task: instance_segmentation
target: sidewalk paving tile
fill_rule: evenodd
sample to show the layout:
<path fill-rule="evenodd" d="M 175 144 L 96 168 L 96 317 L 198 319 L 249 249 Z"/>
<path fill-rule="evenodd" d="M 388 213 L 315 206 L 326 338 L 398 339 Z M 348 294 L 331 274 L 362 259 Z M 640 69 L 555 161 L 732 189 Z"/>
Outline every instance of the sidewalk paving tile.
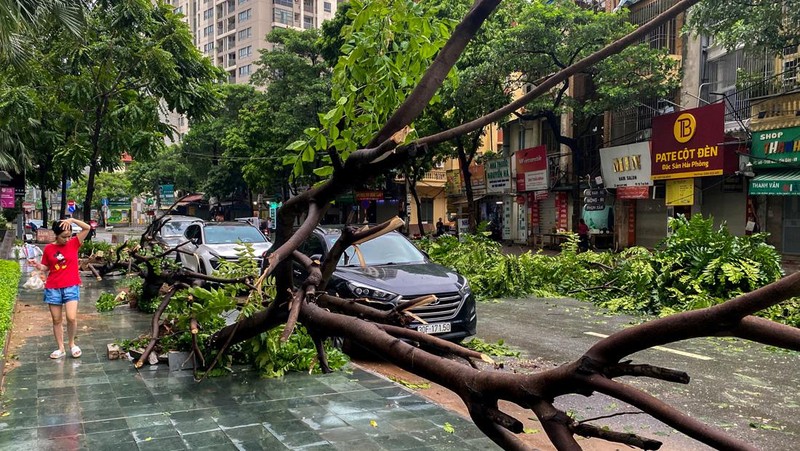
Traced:
<path fill-rule="evenodd" d="M 50 323 L 31 325 L 24 342 L 14 351 L 19 366 L 10 371 L 4 379 L 2 409 L 8 414 L 0 419 L 0 449 L 9 450 L 85 449 L 90 450 L 248 450 L 255 449 L 278 450 L 460 450 L 499 449 L 469 421 L 430 402 L 384 378 L 355 367 L 327 375 L 289 374 L 279 379 L 264 379 L 244 368 L 224 378 L 195 382 L 188 371 L 171 372 L 164 363 L 137 370 L 126 360 L 108 361 L 105 354 L 106 343 L 134 338 L 149 331 L 151 316 L 123 308 L 105 313 L 94 312 L 94 302 L 102 291 L 113 291 L 113 281 L 84 280 L 80 302 L 78 344 L 84 352 L 82 358 L 49 359 L 54 346 Z M 40 293 L 20 289 L 17 304 L 45 310 Z M 445 421 L 457 427 L 453 435 L 444 431 Z"/>

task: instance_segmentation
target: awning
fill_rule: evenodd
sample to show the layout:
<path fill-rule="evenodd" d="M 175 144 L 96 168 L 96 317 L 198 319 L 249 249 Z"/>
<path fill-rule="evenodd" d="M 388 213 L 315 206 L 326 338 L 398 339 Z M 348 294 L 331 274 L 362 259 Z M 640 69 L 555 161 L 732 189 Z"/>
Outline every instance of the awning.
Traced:
<path fill-rule="evenodd" d="M 783 171 L 773 171 L 757 175 L 749 182 L 749 195 L 800 195 L 800 170 L 787 170 Z"/>

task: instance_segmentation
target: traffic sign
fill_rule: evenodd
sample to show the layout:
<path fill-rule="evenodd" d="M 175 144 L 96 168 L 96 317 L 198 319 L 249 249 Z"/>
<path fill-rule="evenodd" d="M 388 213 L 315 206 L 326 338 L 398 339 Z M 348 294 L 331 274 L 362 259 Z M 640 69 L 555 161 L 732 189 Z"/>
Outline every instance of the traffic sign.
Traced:
<path fill-rule="evenodd" d="M 73 207 L 74 210 L 75 205 L 75 201 L 73 200 L 67 200 L 69 201 L 67 203 L 68 207 Z"/>
<path fill-rule="evenodd" d="M 75 211 L 75 207 L 73 202 L 73 205 L 68 205 L 67 209 L 69 213 L 74 213 Z"/>
<path fill-rule="evenodd" d="M 102 198 L 102 200 L 101 202 L 103 206 L 107 206 L 109 205 L 109 201 L 108 198 Z"/>

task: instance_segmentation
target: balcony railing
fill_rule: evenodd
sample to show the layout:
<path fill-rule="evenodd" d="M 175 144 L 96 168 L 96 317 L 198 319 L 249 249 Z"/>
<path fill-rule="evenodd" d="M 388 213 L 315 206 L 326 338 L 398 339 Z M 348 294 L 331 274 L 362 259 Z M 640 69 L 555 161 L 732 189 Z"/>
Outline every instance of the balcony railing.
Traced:
<path fill-rule="evenodd" d="M 434 169 L 425 173 L 423 177 L 417 183 L 441 184 L 442 186 L 446 181 L 446 171 L 443 169 Z M 395 181 L 400 182 L 404 182 L 405 178 L 401 173 L 396 177 Z"/>

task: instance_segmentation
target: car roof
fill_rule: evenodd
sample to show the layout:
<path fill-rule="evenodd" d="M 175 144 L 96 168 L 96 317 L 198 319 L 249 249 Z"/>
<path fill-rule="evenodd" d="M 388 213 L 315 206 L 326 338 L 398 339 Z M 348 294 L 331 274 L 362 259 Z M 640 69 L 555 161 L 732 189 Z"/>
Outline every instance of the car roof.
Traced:
<path fill-rule="evenodd" d="M 183 215 L 165 215 L 160 217 L 157 219 L 163 220 L 168 219 L 171 221 L 203 221 L 203 219 L 198 217 Z"/>

